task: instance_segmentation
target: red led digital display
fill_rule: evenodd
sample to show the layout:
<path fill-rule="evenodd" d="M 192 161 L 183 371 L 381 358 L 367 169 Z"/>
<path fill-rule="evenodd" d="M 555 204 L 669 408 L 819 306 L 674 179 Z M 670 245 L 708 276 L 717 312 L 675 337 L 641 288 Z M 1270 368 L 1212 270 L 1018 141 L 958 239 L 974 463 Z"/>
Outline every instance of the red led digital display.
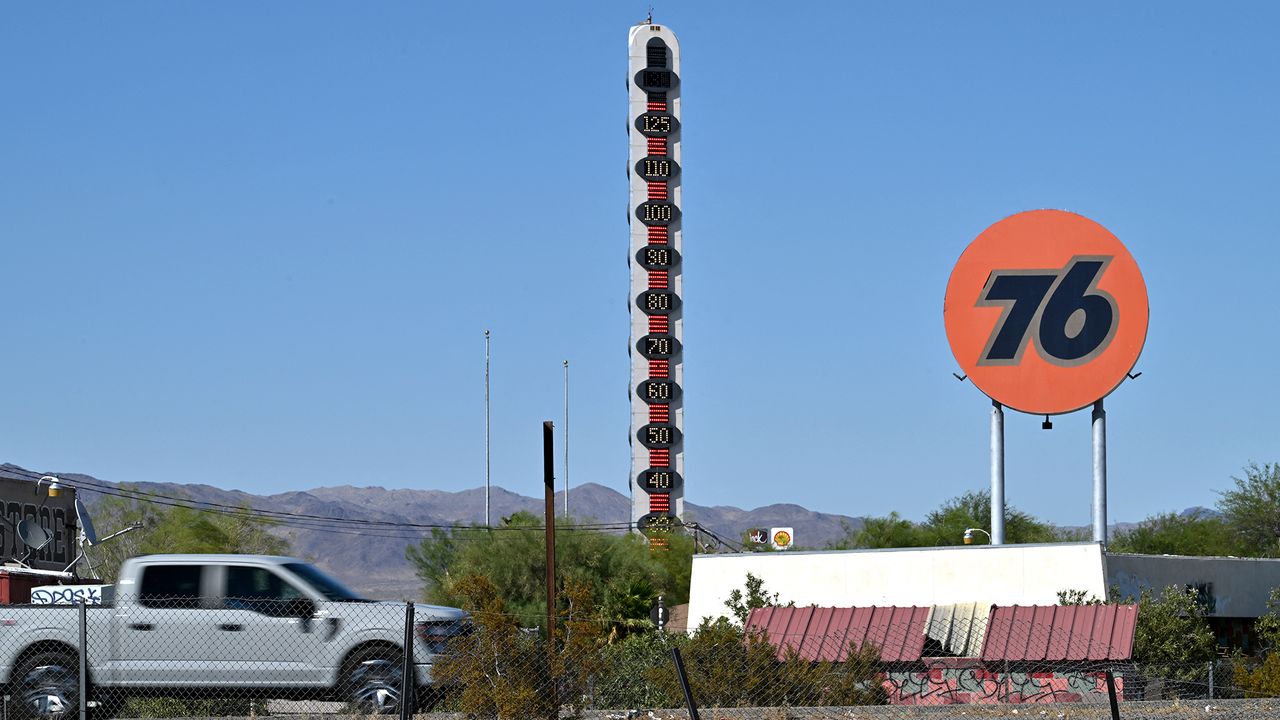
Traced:
<path fill-rule="evenodd" d="M 670 493 L 654 493 L 649 496 L 651 512 L 670 512 Z"/>

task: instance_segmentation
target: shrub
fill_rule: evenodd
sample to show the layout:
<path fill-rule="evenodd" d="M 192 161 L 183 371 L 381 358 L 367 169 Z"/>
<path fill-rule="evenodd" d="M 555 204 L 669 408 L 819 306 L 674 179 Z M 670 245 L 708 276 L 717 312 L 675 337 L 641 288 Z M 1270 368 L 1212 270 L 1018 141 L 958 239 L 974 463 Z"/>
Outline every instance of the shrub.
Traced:
<path fill-rule="evenodd" d="M 456 696 L 457 708 L 468 715 L 497 718 L 504 720 L 548 715 L 555 707 L 552 693 L 541 690 L 552 686 L 552 676 L 546 643 L 536 636 L 521 632 L 513 617 L 508 615 L 493 583 L 482 576 L 475 575 L 460 579 L 453 587 L 463 601 L 463 607 L 471 613 L 476 632 L 453 640 L 448 657 L 436 663 L 433 669 L 434 679 L 442 685 L 460 688 Z"/>
<path fill-rule="evenodd" d="M 690 641 L 687 635 L 652 631 L 648 632 L 633 632 L 623 640 L 607 646 L 602 653 L 602 668 L 594 683 L 594 706 L 600 708 L 673 708 L 683 705 L 683 695 L 677 683 L 670 682 L 666 676 L 675 679 L 671 648 L 685 648 Z"/>
<path fill-rule="evenodd" d="M 1237 688 L 1244 691 L 1248 697 L 1273 697 L 1280 696 L 1280 654 L 1270 653 L 1261 664 L 1251 669 L 1242 663 L 1235 665 L 1233 672 L 1233 679 Z"/>

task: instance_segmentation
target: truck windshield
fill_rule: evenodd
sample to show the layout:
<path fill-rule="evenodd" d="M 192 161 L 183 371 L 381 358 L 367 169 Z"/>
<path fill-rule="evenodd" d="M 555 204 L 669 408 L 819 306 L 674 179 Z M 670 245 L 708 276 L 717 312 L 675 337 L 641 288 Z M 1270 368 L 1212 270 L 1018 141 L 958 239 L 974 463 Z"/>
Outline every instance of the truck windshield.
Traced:
<path fill-rule="evenodd" d="M 283 567 L 308 582 L 311 586 L 328 600 L 337 601 L 366 601 L 364 599 L 338 581 L 312 565 L 301 563 L 285 563 Z"/>

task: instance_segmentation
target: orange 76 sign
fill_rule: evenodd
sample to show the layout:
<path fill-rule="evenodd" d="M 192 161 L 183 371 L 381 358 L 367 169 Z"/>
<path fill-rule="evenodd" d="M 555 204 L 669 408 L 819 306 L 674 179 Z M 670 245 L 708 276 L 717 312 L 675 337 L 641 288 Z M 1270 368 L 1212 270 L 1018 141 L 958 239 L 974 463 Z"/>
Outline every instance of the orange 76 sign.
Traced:
<path fill-rule="evenodd" d="M 946 332 L 954 356 L 976 386 L 994 400 L 1011 408 L 1034 414 L 1060 414 L 1084 408 L 1115 390 L 1135 364 L 1145 342 L 1149 313 L 1145 282 L 1136 263 L 1122 243 L 1100 225 L 1080 215 L 1058 210 L 1036 210 L 1013 215 L 989 227 L 967 247 L 951 273 L 943 309 Z"/>

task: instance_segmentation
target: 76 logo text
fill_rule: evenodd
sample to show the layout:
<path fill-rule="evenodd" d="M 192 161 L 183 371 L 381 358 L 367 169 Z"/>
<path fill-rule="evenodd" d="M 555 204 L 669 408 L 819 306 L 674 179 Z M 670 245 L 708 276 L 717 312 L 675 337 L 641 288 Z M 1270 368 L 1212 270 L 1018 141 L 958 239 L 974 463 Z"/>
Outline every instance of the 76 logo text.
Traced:
<path fill-rule="evenodd" d="M 991 274 L 977 302 L 977 306 L 1000 306 L 1003 311 L 979 358 L 978 365 L 1018 365 L 1027 346 L 1033 339 L 1038 354 L 1046 361 L 1059 366 L 1073 366 L 1086 363 L 1104 350 L 1114 336 L 1118 323 L 1117 307 L 1113 296 L 1095 287 L 1111 261 L 1112 256 L 1074 256 L 1063 268 L 1038 270 L 998 270 Z"/>

